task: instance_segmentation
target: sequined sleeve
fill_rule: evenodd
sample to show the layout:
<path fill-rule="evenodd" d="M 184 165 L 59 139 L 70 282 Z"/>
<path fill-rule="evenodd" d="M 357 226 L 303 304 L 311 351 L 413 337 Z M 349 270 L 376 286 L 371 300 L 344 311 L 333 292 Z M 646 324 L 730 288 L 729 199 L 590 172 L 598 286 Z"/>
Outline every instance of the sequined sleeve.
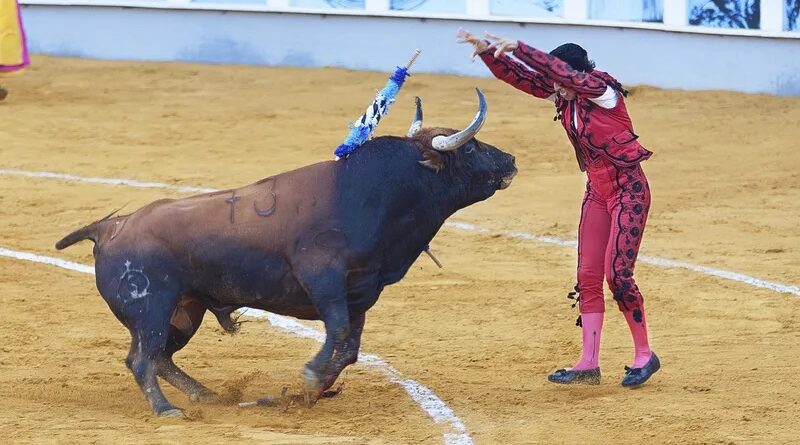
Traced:
<path fill-rule="evenodd" d="M 506 55 L 495 57 L 492 49 L 480 53 L 480 57 L 494 75 L 496 77 L 520 90 L 537 97 L 542 98 L 549 98 L 554 95 L 553 84 L 543 75 L 530 69 L 521 63 Z"/>

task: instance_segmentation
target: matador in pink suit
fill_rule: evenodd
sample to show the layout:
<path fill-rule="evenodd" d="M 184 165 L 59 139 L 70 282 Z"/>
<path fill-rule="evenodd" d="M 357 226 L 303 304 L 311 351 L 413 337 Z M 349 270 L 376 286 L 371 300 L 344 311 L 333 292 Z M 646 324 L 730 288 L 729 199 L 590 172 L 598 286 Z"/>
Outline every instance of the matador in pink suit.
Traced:
<path fill-rule="evenodd" d="M 19 71 L 29 65 L 29 58 L 19 6 L 16 0 L 0 0 L 0 77 L 4 74 Z M 0 86 L 0 101 L 4 99 L 9 94 L 7 90 Z"/>
<path fill-rule="evenodd" d="M 487 33 L 487 41 L 460 29 L 459 40 L 474 45 L 474 56 L 478 55 L 496 77 L 533 96 L 553 101 L 556 108 L 556 120 L 560 120 L 574 149 L 580 170 L 587 173 L 587 185 L 582 205 L 578 236 L 577 290 L 580 310 L 579 324 L 582 329 L 582 356 L 570 369 L 558 369 L 547 377 L 552 383 L 575 383 L 599 384 L 601 376 L 598 357 L 605 310 L 603 287 L 604 276 L 620 310 L 624 314 L 633 337 L 635 351 L 633 365 L 625 367 L 626 371 L 621 383 L 627 387 L 639 386 L 660 369 L 659 358 L 650 350 L 643 299 L 634 279 L 634 268 L 650 205 L 650 189 L 640 163 L 652 155 L 638 141 L 624 102 L 627 92 L 613 76 L 596 69 L 583 48 L 573 43 L 563 44 L 548 54 L 519 41 L 497 37 Z"/>

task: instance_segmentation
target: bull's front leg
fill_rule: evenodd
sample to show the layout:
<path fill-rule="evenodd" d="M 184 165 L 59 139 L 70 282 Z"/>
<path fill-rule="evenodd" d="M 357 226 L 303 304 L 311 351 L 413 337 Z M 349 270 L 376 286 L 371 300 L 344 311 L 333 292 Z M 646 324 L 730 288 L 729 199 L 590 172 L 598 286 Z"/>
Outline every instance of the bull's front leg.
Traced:
<path fill-rule="evenodd" d="M 332 359 L 332 365 L 324 377 L 321 383 L 321 390 L 325 396 L 330 396 L 325 393 L 335 382 L 344 369 L 358 360 L 358 356 L 361 338 L 365 321 L 365 312 L 354 313 L 350 312 L 350 324 L 349 335 L 343 343 L 341 348 L 337 348 Z M 335 392 L 330 395 L 335 395 Z"/>
<path fill-rule="evenodd" d="M 316 402 L 324 390 L 323 386 L 328 381 L 330 373 L 337 367 L 333 359 L 335 351 L 343 349 L 346 341 L 350 335 L 350 324 L 345 286 L 345 274 L 343 270 L 329 269 L 301 280 L 325 325 L 326 339 L 321 349 L 305 366 L 303 370 L 306 403 L 310 406 Z"/>

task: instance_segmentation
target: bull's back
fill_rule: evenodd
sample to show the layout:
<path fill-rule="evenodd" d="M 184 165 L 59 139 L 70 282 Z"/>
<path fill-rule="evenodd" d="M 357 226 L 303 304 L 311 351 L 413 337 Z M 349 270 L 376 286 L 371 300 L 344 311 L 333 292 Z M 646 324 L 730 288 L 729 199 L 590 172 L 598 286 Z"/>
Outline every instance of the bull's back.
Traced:
<path fill-rule="evenodd" d="M 282 244 L 291 244 L 304 227 L 316 225 L 318 221 L 323 221 L 332 213 L 335 182 L 333 163 L 324 162 L 281 174 L 238 188 L 203 194 L 180 199 L 156 201 L 125 217 L 124 227 L 115 233 L 112 240 L 106 236 L 105 245 L 131 242 L 134 237 L 139 242 L 158 241 L 178 250 L 188 249 L 197 242 L 209 239 L 216 239 L 228 243 L 245 245 L 266 250 L 280 250 Z"/>

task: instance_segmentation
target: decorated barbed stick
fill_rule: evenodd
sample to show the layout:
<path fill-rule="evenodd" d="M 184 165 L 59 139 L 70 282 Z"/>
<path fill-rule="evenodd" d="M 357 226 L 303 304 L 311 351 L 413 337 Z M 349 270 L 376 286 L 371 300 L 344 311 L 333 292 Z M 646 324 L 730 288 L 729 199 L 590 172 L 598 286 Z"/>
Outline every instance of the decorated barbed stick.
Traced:
<path fill-rule="evenodd" d="M 368 140 L 383 116 L 387 114 L 405 80 L 409 76 L 408 72 L 420 53 L 418 48 L 412 56 L 406 65 L 402 67 L 398 67 L 390 77 L 383 89 L 378 92 L 374 100 L 357 122 L 352 124 L 350 132 L 341 145 L 335 149 L 335 153 L 336 159 L 345 158 L 351 154 L 361 145 Z"/>
<path fill-rule="evenodd" d="M 430 245 L 427 245 L 424 251 L 430 258 L 439 268 L 443 268 L 443 266 L 441 262 L 435 257 L 430 247 Z"/>

